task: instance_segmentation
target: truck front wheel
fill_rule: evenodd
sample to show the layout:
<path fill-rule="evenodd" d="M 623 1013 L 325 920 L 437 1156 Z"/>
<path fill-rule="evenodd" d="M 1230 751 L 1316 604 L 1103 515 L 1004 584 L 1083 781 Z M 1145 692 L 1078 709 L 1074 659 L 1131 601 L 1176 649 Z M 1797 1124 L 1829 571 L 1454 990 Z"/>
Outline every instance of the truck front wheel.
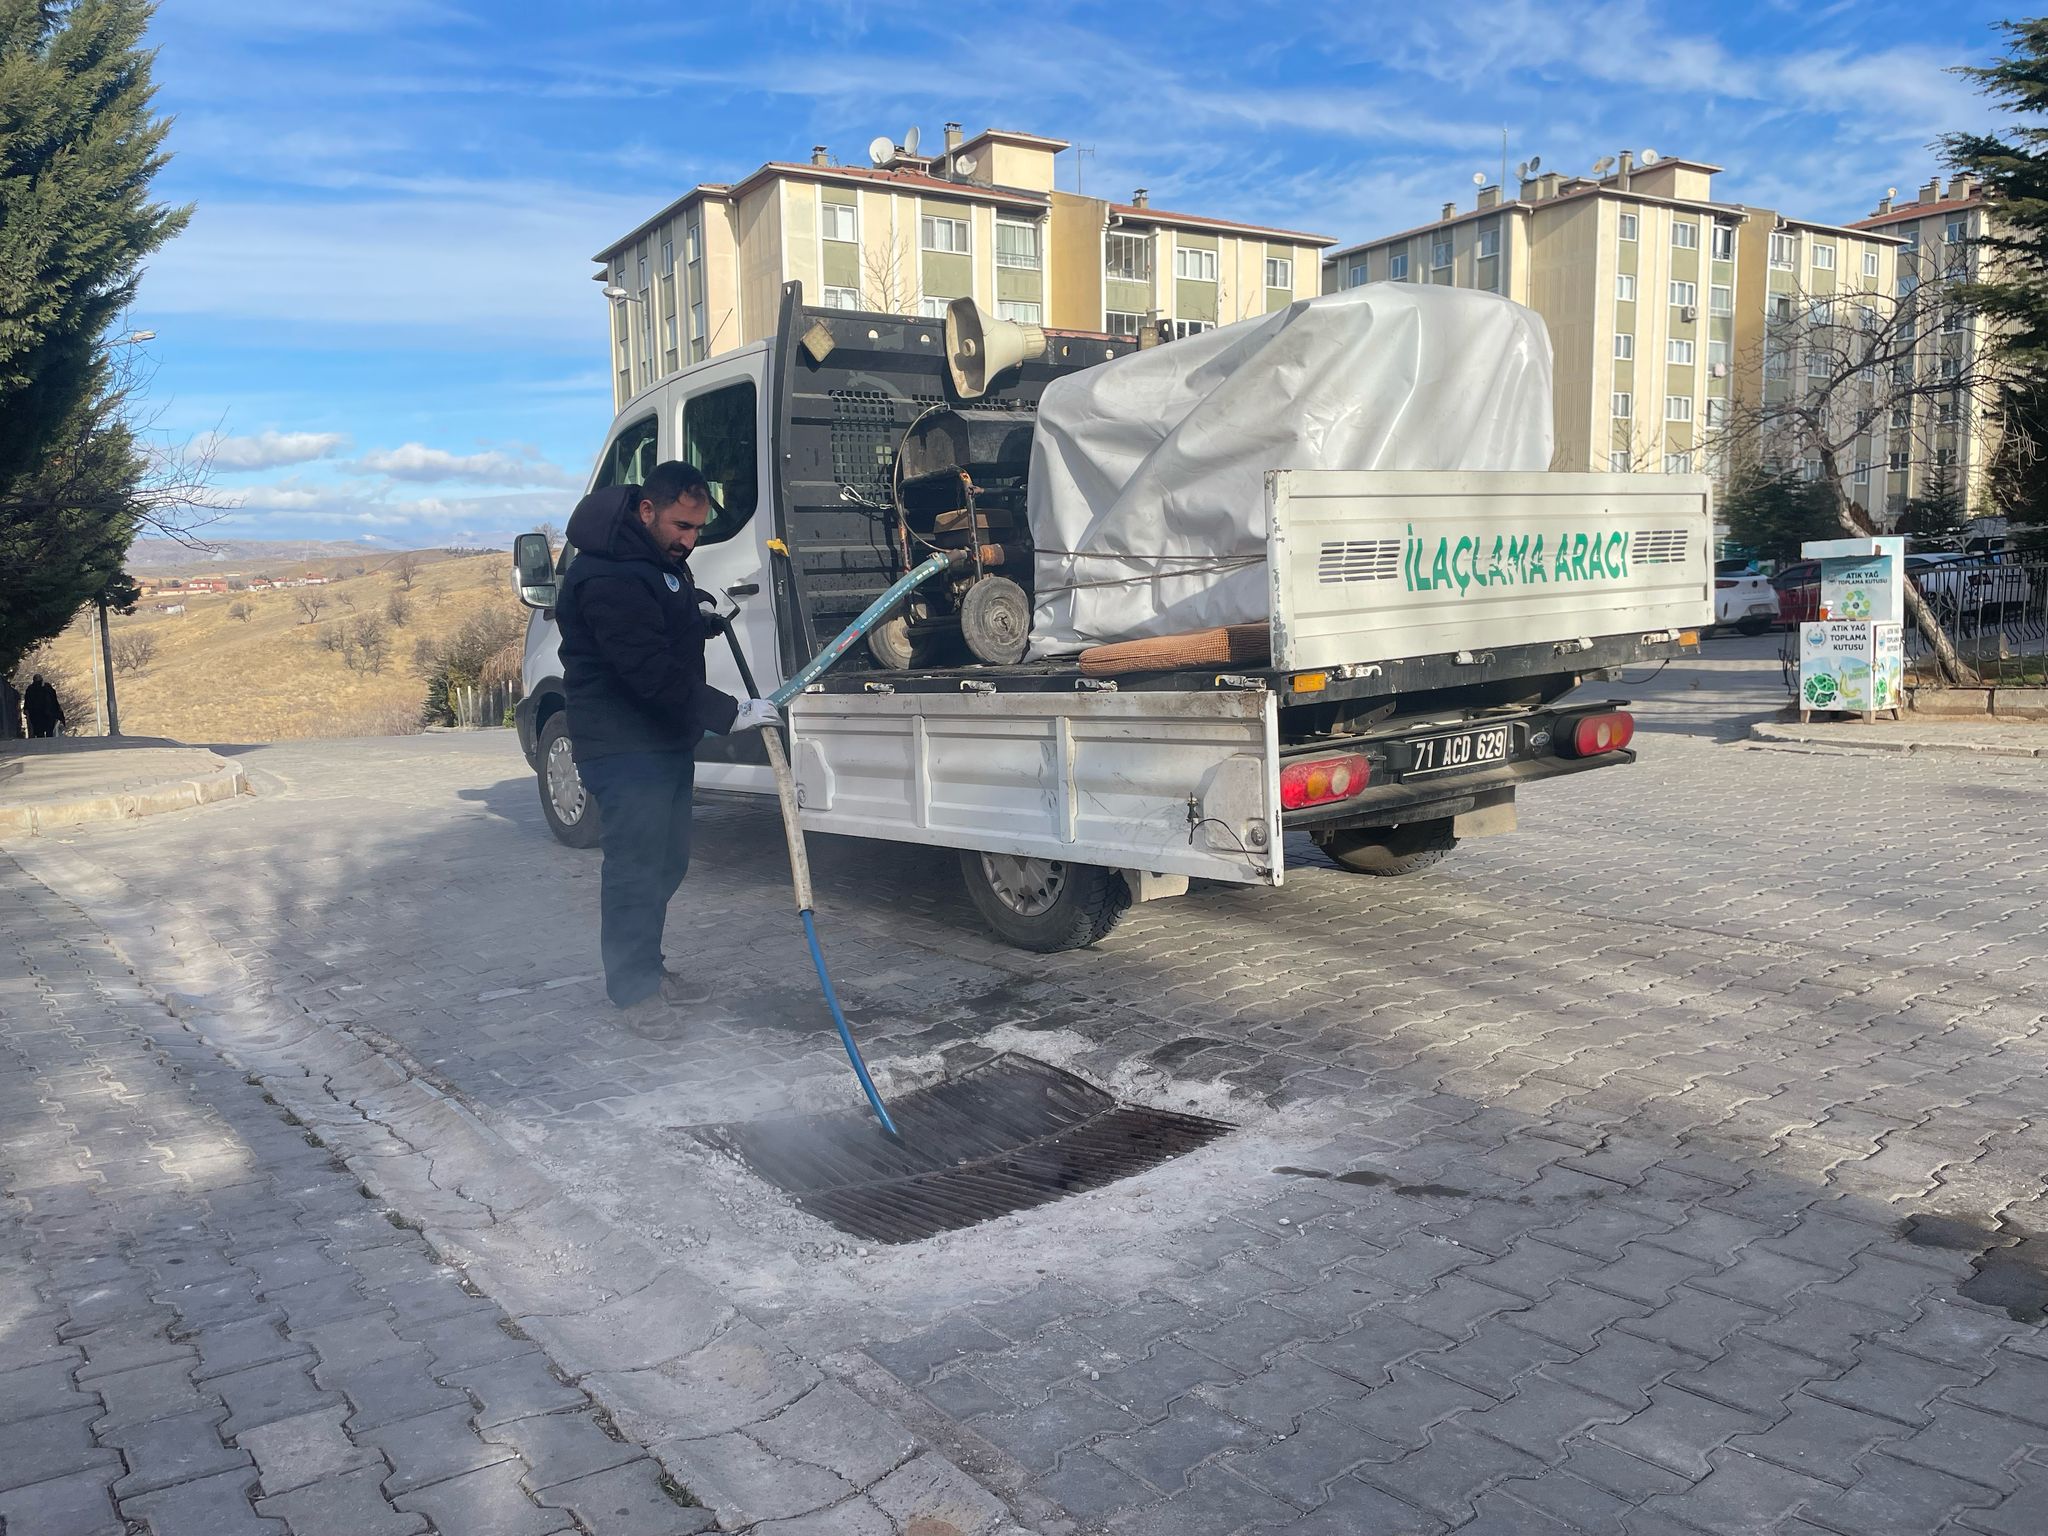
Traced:
<path fill-rule="evenodd" d="M 1333 861 L 1346 870 L 1381 877 L 1396 877 L 1411 874 L 1439 862 L 1456 844 L 1449 817 L 1394 826 L 1338 830 L 1314 835 L 1314 841 Z"/>
<path fill-rule="evenodd" d="M 1043 954 L 1091 946 L 1109 933 L 1130 904 L 1130 895 L 1120 873 L 1098 866 L 963 850 L 961 856 L 963 878 L 975 907 L 1000 938 L 1017 947 Z"/>
<path fill-rule="evenodd" d="M 573 757 L 571 742 L 563 712 L 557 709 L 543 724 L 537 750 L 540 800 L 549 829 L 559 841 L 574 848 L 589 848 L 598 844 L 600 833 L 599 811 L 595 801 L 581 781 Z"/>

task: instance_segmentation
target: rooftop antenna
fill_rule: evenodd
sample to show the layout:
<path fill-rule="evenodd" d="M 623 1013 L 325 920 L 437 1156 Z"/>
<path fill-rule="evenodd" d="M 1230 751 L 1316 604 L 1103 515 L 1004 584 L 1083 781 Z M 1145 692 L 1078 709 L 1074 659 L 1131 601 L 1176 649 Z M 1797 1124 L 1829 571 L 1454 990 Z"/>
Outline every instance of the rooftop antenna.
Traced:
<path fill-rule="evenodd" d="M 1096 146 L 1075 146 L 1073 150 L 1076 175 L 1075 195 L 1084 195 L 1084 156 L 1091 160 L 1096 154 Z"/>
<path fill-rule="evenodd" d="M 1591 169 L 1591 174 L 1596 177 L 1603 177 L 1617 164 L 1614 156 L 1605 156 L 1596 161 Z"/>
<path fill-rule="evenodd" d="M 1505 197 L 1509 156 L 1508 143 L 1508 127 L 1504 124 L 1501 129 L 1501 169 L 1499 185 L 1502 197 Z"/>
<path fill-rule="evenodd" d="M 868 145 L 868 154 L 872 165 L 879 169 L 888 166 L 894 157 L 895 146 L 893 140 L 885 136 L 876 136 Z"/>
<path fill-rule="evenodd" d="M 1640 164 L 1646 167 L 1656 164 L 1661 157 L 1655 149 L 1646 147 L 1640 152 Z"/>
<path fill-rule="evenodd" d="M 1471 179 L 1475 186 L 1483 186 L 1487 183 L 1483 171 L 1473 173 Z"/>
<path fill-rule="evenodd" d="M 916 158 L 921 140 L 921 130 L 914 125 L 906 131 L 903 143 L 903 150 L 906 157 Z"/>

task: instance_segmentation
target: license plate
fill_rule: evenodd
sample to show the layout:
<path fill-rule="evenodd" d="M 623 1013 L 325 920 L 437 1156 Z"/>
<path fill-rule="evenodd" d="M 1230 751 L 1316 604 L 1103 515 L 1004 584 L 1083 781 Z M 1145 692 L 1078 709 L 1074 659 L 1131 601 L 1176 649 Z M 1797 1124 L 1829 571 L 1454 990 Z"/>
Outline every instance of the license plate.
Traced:
<path fill-rule="evenodd" d="M 1510 727 L 1501 725 L 1422 739 L 1412 743 L 1412 763 L 1407 772 L 1408 777 L 1482 766 L 1504 761 L 1509 757 L 1511 739 Z"/>

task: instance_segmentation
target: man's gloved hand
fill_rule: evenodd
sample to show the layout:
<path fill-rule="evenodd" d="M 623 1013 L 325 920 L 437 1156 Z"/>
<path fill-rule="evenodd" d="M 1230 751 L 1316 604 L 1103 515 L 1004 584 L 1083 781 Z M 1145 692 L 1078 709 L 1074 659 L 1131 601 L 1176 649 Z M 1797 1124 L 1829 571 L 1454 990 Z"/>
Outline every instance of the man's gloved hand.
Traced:
<path fill-rule="evenodd" d="M 765 700 L 750 699 L 742 702 L 729 733 L 733 735 L 746 730 L 759 729 L 780 724 L 780 714 L 774 705 Z"/>
<path fill-rule="evenodd" d="M 729 621 L 716 610 L 713 600 L 704 598 L 699 605 L 700 616 L 707 636 L 715 638 L 724 635 L 730 628 Z"/>

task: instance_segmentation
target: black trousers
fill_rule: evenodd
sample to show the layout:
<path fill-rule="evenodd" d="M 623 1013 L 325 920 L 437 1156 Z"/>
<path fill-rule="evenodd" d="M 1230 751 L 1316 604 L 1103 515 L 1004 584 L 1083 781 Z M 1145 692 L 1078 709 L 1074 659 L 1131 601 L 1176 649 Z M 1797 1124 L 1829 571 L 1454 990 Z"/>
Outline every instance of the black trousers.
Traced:
<path fill-rule="evenodd" d="M 608 998 L 619 1007 L 631 1006 L 658 991 L 663 968 L 662 939 L 668 904 L 684 879 L 690 859 L 694 758 L 686 752 L 647 752 L 610 755 L 579 764 L 581 780 L 597 801 L 601 816 L 601 950 Z"/>

